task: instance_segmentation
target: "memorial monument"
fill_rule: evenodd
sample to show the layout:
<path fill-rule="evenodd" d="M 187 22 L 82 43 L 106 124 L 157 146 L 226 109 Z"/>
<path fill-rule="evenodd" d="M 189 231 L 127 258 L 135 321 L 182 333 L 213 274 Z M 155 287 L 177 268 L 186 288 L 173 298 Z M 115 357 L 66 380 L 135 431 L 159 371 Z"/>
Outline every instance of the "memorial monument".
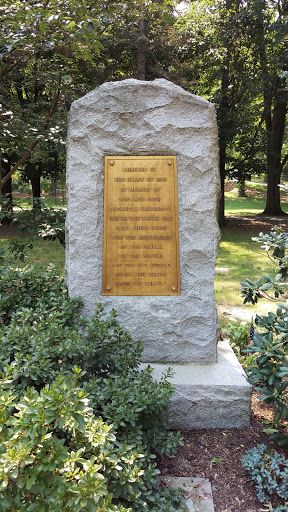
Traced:
<path fill-rule="evenodd" d="M 215 110 L 212 104 L 163 79 L 147 82 L 131 79 L 118 82 L 104 84 L 72 104 L 69 117 L 67 159 L 67 194 L 68 200 L 67 221 L 66 278 L 70 296 L 82 296 L 85 314 L 92 315 L 98 303 L 102 302 L 106 310 L 117 309 L 120 324 L 130 332 L 133 338 L 144 343 L 143 364 L 152 364 L 156 379 L 169 366 L 175 370 L 173 384 L 176 388 L 170 411 L 172 427 L 186 429 L 200 427 L 240 427 L 248 425 L 250 413 L 250 388 L 232 351 L 228 346 L 217 347 L 219 331 L 214 294 L 214 274 L 220 234 L 217 222 L 217 208 L 219 196 L 218 137 Z"/>

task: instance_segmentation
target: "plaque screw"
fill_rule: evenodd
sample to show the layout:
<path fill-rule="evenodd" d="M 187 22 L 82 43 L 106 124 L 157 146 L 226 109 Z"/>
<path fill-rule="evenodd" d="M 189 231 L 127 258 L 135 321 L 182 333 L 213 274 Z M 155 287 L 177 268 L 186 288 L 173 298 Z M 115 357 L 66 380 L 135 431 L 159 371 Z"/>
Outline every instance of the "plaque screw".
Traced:
<path fill-rule="evenodd" d="M 114 165 L 114 161 L 110 161 L 110 165 L 113 166 Z"/>
<path fill-rule="evenodd" d="M 169 160 L 168 163 L 169 167 L 170 166 L 172 165 L 172 161 Z"/>
<path fill-rule="evenodd" d="M 174 285 L 172 288 L 172 291 L 176 291 L 176 287 Z"/>
<path fill-rule="evenodd" d="M 107 291 L 111 291 L 111 287 L 109 286 L 107 286 Z"/>

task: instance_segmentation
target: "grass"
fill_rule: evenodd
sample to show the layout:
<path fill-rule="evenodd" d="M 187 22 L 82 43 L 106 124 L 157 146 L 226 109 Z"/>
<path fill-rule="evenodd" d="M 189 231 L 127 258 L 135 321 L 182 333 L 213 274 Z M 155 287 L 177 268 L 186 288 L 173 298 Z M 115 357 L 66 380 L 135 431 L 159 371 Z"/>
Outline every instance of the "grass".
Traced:
<path fill-rule="evenodd" d="M 18 197 L 13 197 L 13 202 L 15 205 L 15 210 L 20 209 L 30 209 L 32 205 L 32 200 L 31 196 L 27 195 L 24 196 Z M 66 208 L 66 199 L 64 199 L 64 205 L 61 197 L 57 197 L 57 205 L 55 205 L 55 199 L 50 196 L 48 197 L 41 198 L 41 203 L 47 207 L 56 208 Z"/>
<path fill-rule="evenodd" d="M 251 240 L 251 233 L 243 232 L 233 232 L 224 228 L 222 234 L 218 258 L 216 264 L 215 287 L 215 296 L 216 304 L 221 307 L 221 311 L 225 310 L 230 311 L 242 309 L 241 317 L 248 320 L 256 313 L 264 313 L 275 309 L 275 304 L 268 300 L 262 300 L 256 305 L 247 304 L 244 306 L 239 282 L 248 279 L 254 280 L 264 274 L 274 274 L 265 253 L 261 248 L 260 244 Z"/>
<path fill-rule="evenodd" d="M 62 245 L 57 241 L 53 241 L 44 240 L 39 237 L 32 240 L 33 250 L 28 250 L 27 257 L 23 263 L 18 261 L 17 260 L 17 265 L 20 266 L 28 264 L 42 264 L 46 266 L 51 263 L 55 266 L 57 270 L 60 274 L 64 274 L 65 251 Z M 7 249 L 10 241 L 5 238 L 1 237 L 1 230 L 0 233 L 0 240 L 1 248 Z M 31 242 L 31 239 L 24 237 L 21 238 L 21 242 L 26 243 Z"/>
<path fill-rule="evenodd" d="M 236 187 L 231 191 L 225 194 L 225 215 L 230 216 L 228 215 L 242 216 L 257 215 L 263 212 L 265 205 L 265 197 L 266 189 L 265 185 L 255 184 L 248 182 L 246 185 L 246 191 L 247 197 L 238 197 L 238 188 Z M 281 191 L 281 205 L 284 212 L 288 214 L 288 199 L 287 194 Z"/>

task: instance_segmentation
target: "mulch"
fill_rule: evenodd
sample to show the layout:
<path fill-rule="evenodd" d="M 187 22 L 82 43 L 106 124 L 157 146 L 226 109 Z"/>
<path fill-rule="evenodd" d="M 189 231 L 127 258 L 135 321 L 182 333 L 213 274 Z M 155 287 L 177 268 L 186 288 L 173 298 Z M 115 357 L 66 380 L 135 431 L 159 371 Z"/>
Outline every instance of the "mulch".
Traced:
<path fill-rule="evenodd" d="M 273 415 L 271 407 L 257 399 L 257 394 L 253 392 L 251 416 L 251 424 L 249 428 L 241 429 L 222 429 L 194 430 L 182 432 L 184 440 L 184 446 L 179 448 L 176 455 L 158 461 L 159 468 L 163 475 L 192 477 L 209 479 L 211 483 L 215 512 L 267 512 L 277 505 L 284 504 L 284 500 L 277 501 L 276 497 L 272 496 L 271 502 L 265 505 L 259 502 L 255 487 L 241 463 L 241 459 L 246 451 L 260 444 L 265 444 L 269 449 L 273 449 L 288 458 L 288 447 L 281 447 L 275 444 L 272 438 L 262 431 L 269 426 L 263 421 L 271 421 Z M 282 426 L 283 431 L 288 433 L 288 420 Z M 219 462 L 213 462 L 213 458 L 219 460 Z M 286 504 L 288 507 L 288 495 Z"/>
<path fill-rule="evenodd" d="M 223 231 L 227 230 L 228 231 L 234 230 L 244 232 L 252 236 L 257 236 L 260 232 L 269 233 L 274 226 L 278 226 L 283 228 L 287 230 L 288 226 L 288 216 L 278 217 L 269 217 L 261 215 L 256 215 L 254 216 L 230 216 L 225 218 L 225 224 L 222 228 Z"/>

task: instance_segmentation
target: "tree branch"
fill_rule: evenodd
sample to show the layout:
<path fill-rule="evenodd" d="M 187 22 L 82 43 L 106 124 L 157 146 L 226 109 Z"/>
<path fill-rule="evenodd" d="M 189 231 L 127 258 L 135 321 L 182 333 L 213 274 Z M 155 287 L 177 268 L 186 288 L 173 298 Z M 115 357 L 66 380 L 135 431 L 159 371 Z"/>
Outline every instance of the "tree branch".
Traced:
<path fill-rule="evenodd" d="M 0 187 L 0 192 L 4 185 L 11 177 L 17 170 L 30 156 L 32 152 L 44 135 L 42 134 L 36 137 L 30 145 L 27 150 L 17 162 L 9 172 L 8 174 L 3 177 L 1 172 Z M 48 129 L 53 116 L 56 110 L 60 95 L 61 91 L 61 84 L 62 78 L 60 75 L 59 80 L 59 86 L 53 103 L 50 110 L 49 114 L 47 115 L 45 123 L 43 129 L 43 133 Z"/>

